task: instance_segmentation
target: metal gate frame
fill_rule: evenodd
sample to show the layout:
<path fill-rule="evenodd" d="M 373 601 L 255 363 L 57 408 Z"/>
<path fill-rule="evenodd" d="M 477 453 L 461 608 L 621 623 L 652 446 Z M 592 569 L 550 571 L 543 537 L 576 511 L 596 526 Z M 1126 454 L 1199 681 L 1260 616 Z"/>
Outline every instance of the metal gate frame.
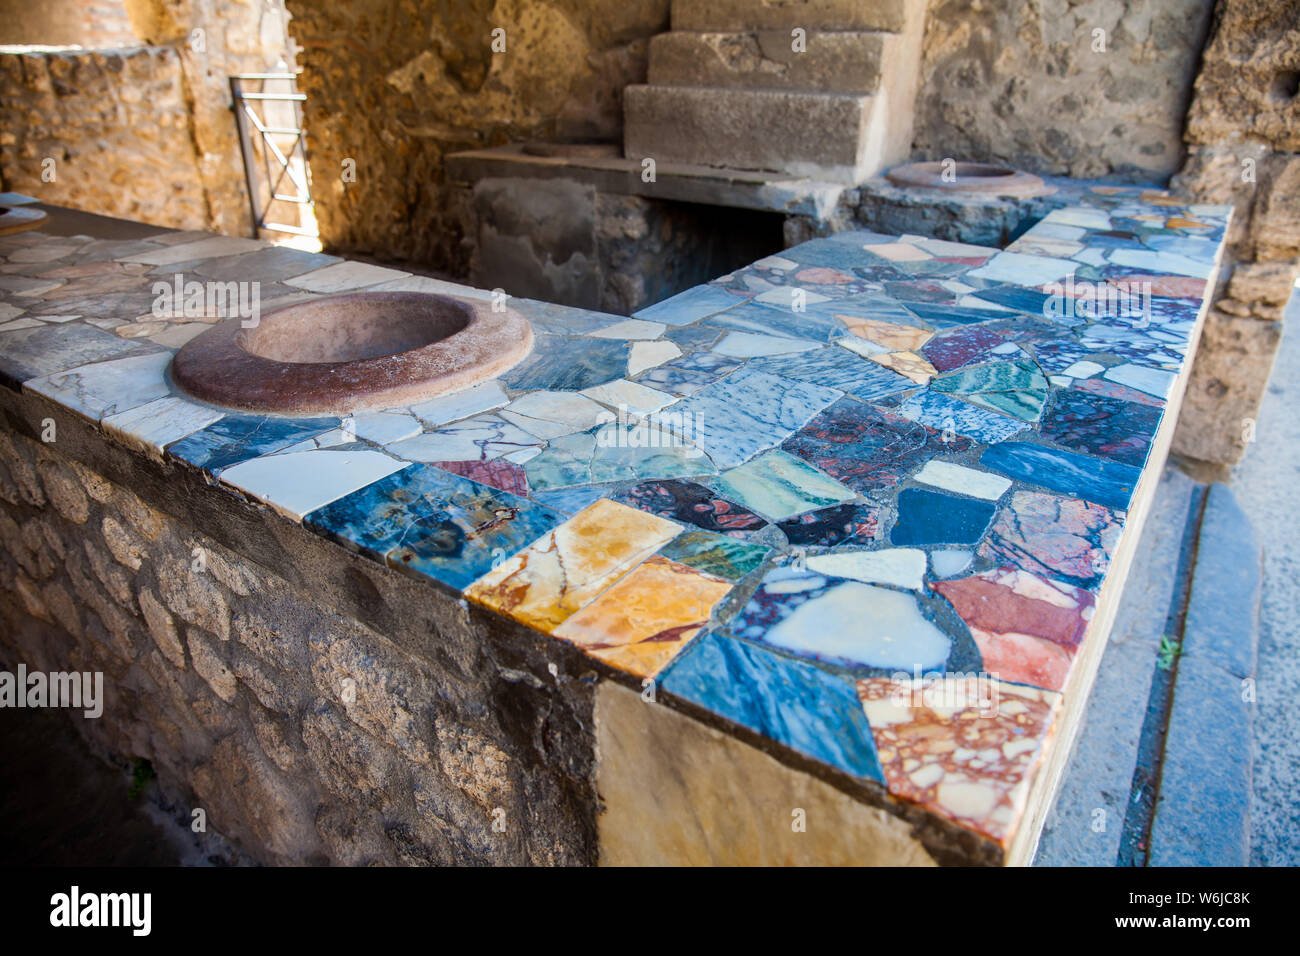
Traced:
<path fill-rule="evenodd" d="M 256 73 L 230 76 L 230 86 L 248 192 L 255 239 L 263 229 L 310 237 L 318 237 L 318 231 L 289 224 L 266 221 L 272 203 L 277 201 L 313 206 L 301 105 L 307 97 L 296 89 L 296 73 Z M 258 102 L 291 102 L 296 124 L 290 127 L 269 126 L 252 106 Z M 265 203 L 260 202 L 264 192 L 259 184 L 253 136 L 260 138 L 266 177 Z M 265 92 L 265 82 L 269 80 L 287 80 L 293 88 L 291 92 Z M 282 151 L 271 137 L 291 135 L 295 138 L 287 151 Z M 291 166 L 295 155 L 301 156 L 303 172 L 301 178 Z M 278 191 L 287 176 L 295 191 L 291 194 L 282 194 Z M 243 89 L 245 83 L 260 83 L 256 91 Z"/>

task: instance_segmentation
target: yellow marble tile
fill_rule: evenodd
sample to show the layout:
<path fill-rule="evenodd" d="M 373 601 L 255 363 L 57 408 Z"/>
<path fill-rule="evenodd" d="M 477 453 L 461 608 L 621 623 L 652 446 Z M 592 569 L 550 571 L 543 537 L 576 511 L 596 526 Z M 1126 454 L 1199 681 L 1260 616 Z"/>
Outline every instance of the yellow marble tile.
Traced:
<path fill-rule="evenodd" d="M 900 324 L 846 315 L 835 316 L 845 323 L 851 333 L 859 337 L 893 350 L 916 350 L 925 344 L 934 334 L 930 331 Z"/>
<path fill-rule="evenodd" d="M 896 242 L 862 245 L 864 250 L 892 261 L 920 261 L 932 258 L 929 253 L 907 242 L 895 241 Z"/>
<path fill-rule="evenodd" d="M 1169 228 L 1200 229 L 1208 229 L 1213 228 L 1209 224 L 1181 217 L 1172 217 L 1164 224 Z"/>
<path fill-rule="evenodd" d="M 901 351 L 869 356 L 870 360 L 895 371 L 916 383 L 923 385 L 928 384 L 932 376 L 937 374 L 936 368 L 921 356 L 912 351 Z"/>
<path fill-rule="evenodd" d="M 683 646 L 708 622 L 712 608 L 730 592 L 731 583 L 656 554 L 624 576 L 599 597 L 556 628 L 553 635 L 570 641 L 609 664 L 643 678 L 659 673 Z"/>
<path fill-rule="evenodd" d="M 468 599 L 539 630 L 549 634 L 621 576 L 676 536 L 682 528 L 677 523 L 602 498 L 474 582 L 465 592 Z"/>

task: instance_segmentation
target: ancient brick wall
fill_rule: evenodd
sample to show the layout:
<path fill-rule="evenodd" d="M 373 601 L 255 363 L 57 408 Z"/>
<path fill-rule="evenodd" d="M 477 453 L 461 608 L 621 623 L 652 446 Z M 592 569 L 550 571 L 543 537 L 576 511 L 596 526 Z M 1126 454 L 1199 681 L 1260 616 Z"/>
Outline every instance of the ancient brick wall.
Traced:
<path fill-rule="evenodd" d="M 489 685 L 459 676 L 446 660 L 465 653 L 445 634 L 423 634 L 430 654 L 415 654 L 275 574 L 217 543 L 49 446 L 0 429 L 0 667 L 7 670 L 103 672 L 105 702 L 102 718 L 71 717 L 98 750 L 150 761 L 167 796 L 181 807 L 203 808 L 209 826 L 262 863 L 414 864 L 587 862 L 594 853 L 580 819 L 553 788 L 564 771 L 582 772 L 563 750 L 576 740 L 551 702 L 536 746 L 550 749 L 555 765 L 541 770 L 529 735 L 508 731 L 507 718 L 529 719 L 526 687 L 506 701 L 488 701 Z"/>

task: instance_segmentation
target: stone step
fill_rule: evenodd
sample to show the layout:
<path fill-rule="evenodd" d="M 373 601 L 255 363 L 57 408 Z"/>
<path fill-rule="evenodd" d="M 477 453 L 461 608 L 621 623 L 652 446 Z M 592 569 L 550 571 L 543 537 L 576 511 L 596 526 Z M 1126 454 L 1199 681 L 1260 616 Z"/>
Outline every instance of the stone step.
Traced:
<path fill-rule="evenodd" d="M 787 33 L 796 26 L 811 32 L 817 30 L 879 30 L 893 32 L 903 31 L 911 7 L 924 9 L 925 0 L 673 0 L 671 11 L 672 29 L 690 31 L 741 31 L 779 29 Z"/>
<path fill-rule="evenodd" d="M 652 85 L 874 93 L 879 89 L 886 44 L 895 35 L 876 31 L 810 32 L 803 39 L 803 50 L 796 51 L 789 31 L 775 30 L 743 32 L 670 32 L 651 38 L 648 82 Z"/>
<path fill-rule="evenodd" d="M 911 139 L 892 133 L 882 96 L 775 90 L 741 90 L 696 86 L 633 85 L 624 90 L 625 130 L 625 155 L 631 158 L 653 157 L 658 163 L 679 163 L 774 171 L 800 177 L 851 183 L 862 181 L 877 170 L 907 157 Z"/>

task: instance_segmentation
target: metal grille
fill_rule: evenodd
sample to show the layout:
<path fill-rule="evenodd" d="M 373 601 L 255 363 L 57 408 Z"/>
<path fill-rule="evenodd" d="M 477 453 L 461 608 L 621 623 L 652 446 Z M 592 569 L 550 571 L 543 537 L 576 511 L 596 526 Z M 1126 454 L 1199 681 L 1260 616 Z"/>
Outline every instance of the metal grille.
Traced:
<path fill-rule="evenodd" d="M 296 76 L 292 73 L 237 74 L 229 77 L 255 235 L 264 230 L 314 237 L 318 236 L 310 190 L 310 179 L 302 119 L 302 105 L 306 96 L 296 90 Z"/>

